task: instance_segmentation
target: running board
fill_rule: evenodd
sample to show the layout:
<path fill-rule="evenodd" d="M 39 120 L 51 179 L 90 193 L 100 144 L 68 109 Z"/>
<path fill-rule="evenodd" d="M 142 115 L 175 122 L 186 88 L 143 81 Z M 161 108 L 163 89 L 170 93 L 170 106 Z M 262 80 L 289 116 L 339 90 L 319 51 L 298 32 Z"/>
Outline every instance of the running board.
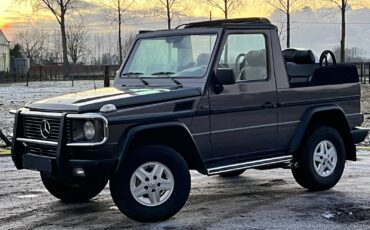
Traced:
<path fill-rule="evenodd" d="M 247 162 L 229 165 L 223 166 L 207 169 L 208 175 L 215 175 L 217 174 L 230 172 L 240 170 L 254 168 L 263 166 L 267 166 L 276 164 L 285 163 L 291 163 L 292 159 L 292 156 L 284 156 L 282 157 L 278 157 L 265 159 L 253 161 L 249 161 Z"/>

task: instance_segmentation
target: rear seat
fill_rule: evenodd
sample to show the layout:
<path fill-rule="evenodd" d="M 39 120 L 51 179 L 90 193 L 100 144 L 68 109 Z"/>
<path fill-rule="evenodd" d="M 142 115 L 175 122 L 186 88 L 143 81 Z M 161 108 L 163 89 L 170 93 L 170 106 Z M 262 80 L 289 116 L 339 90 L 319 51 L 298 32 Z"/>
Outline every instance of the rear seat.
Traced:
<path fill-rule="evenodd" d="M 325 66 L 320 67 L 320 64 L 315 64 L 315 58 L 313 52 L 310 50 L 302 50 L 288 49 L 283 51 L 283 55 L 286 62 L 287 70 L 291 88 L 300 87 L 317 86 L 326 85 L 341 84 L 350 83 L 354 83 L 359 81 L 359 77 L 357 69 L 355 66 L 347 64 L 340 64 Z"/>
<path fill-rule="evenodd" d="M 324 66 L 319 68 L 314 72 L 310 81 L 310 86 L 315 86 L 328 85 L 339 84 L 354 83 L 359 82 L 359 77 L 357 68 L 353 65 L 347 64 L 336 64 L 338 65 L 334 65 Z"/>
<path fill-rule="evenodd" d="M 310 50 L 285 49 L 287 50 L 282 51 L 284 58 L 286 62 L 287 71 L 291 85 L 292 87 L 296 87 L 305 86 L 309 82 L 311 77 L 315 70 L 319 68 L 319 64 L 315 64 L 315 57 L 312 51 Z"/>

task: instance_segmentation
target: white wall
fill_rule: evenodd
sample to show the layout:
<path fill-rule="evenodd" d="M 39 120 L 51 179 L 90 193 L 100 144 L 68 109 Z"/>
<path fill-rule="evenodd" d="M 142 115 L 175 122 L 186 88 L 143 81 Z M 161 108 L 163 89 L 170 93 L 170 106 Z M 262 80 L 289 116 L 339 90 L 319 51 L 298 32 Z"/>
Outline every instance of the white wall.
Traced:
<path fill-rule="evenodd" d="M 0 45 L 0 72 L 6 71 L 10 71 L 10 49 L 8 45 Z"/>

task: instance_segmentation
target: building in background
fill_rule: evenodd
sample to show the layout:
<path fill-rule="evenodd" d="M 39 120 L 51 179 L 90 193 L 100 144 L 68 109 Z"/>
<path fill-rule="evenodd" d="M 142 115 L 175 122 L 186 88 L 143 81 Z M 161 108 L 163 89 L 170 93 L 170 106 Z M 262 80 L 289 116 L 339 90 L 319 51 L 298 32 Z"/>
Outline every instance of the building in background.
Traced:
<path fill-rule="evenodd" d="M 10 49 L 9 42 L 0 28 L 0 72 L 6 72 L 10 70 Z"/>

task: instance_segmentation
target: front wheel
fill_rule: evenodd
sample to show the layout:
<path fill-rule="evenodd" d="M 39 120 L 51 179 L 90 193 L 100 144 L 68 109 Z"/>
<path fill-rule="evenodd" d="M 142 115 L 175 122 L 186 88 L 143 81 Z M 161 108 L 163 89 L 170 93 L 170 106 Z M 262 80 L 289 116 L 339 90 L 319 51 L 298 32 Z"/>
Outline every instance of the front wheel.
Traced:
<path fill-rule="evenodd" d="M 298 166 L 293 168 L 292 171 L 294 177 L 299 184 L 303 187 L 314 191 L 327 190 L 335 186 L 340 179 L 343 173 L 345 165 L 346 155 L 344 143 L 340 133 L 334 128 L 327 126 L 322 126 L 314 130 L 307 140 L 304 146 L 303 155 L 295 155 L 295 160 L 298 164 Z"/>
<path fill-rule="evenodd" d="M 92 182 L 79 185 L 71 186 L 65 185 L 58 177 L 54 175 L 49 173 L 41 172 L 41 178 L 43 183 L 45 187 L 52 195 L 61 200 L 68 203 L 85 202 L 93 198 L 99 194 L 105 187 L 108 181 L 107 180 L 101 181 Z"/>
<path fill-rule="evenodd" d="M 178 212 L 185 204 L 189 195 L 191 186 L 190 173 L 187 164 L 180 154 L 174 150 L 165 146 L 155 145 L 143 147 L 131 153 L 120 167 L 118 171 L 110 181 L 110 189 L 113 200 L 122 213 L 131 218 L 137 221 L 146 222 L 152 222 L 165 220 L 170 218 Z"/>

